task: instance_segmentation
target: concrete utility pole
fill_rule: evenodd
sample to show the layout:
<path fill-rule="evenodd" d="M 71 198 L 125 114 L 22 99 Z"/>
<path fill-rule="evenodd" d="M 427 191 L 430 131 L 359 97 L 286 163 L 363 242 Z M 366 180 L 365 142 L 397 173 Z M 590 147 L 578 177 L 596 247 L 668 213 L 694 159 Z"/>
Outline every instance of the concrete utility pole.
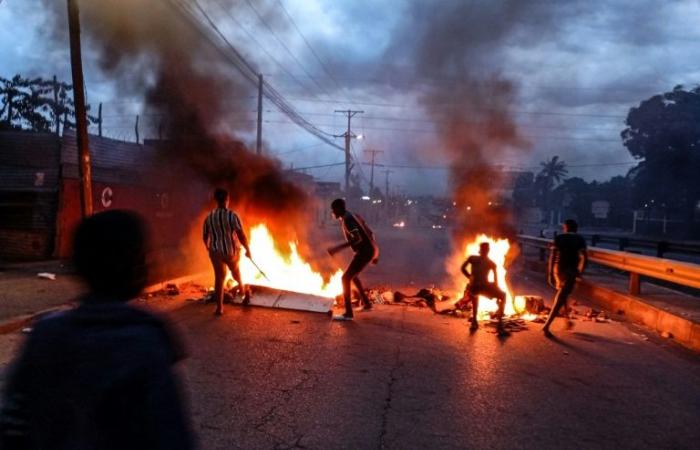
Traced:
<path fill-rule="evenodd" d="M 78 0 L 67 0 L 72 77 L 76 122 L 76 131 L 79 160 L 81 207 L 83 217 L 91 216 L 93 211 L 90 154 L 87 127 L 87 120 L 81 52 Z"/>
<path fill-rule="evenodd" d="M 391 170 L 388 170 L 388 169 L 383 171 L 385 175 L 385 196 L 387 199 L 387 205 L 388 207 L 389 187 L 389 175 L 395 171 Z"/>
<path fill-rule="evenodd" d="M 258 96 L 257 126 L 257 131 L 256 152 L 258 155 L 262 155 L 262 128 L 263 110 L 262 112 L 263 104 L 263 75 L 258 73 L 258 85 L 259 89 Z"/>
<path fill-rule="evenodd" d="M 367 153 L 371 154 L 371 166 L 370 183 L 369 194 L 370 198 L 373 194 L 374 186 L 374 175 L 375 161 L 375 157 L 378 153 L 379 154 L 384 152 L 382 150 L 368 149 L 370 150 L 365 150 L 365 153 Z"/>
<path fill-rule="evenodd" d="M 342 135 L 345 139 L 345 191 L 347 196 L 349 188 L 349 182 L 351 170 L 350 151 L 350 140 L 353 136 L 351 129 L 351 118 L 358 114 L 364 113 L 364 111 L 354 110 L 335 110 L 334 113 L 341 113 L 347 115 L 347 131 Z"/>

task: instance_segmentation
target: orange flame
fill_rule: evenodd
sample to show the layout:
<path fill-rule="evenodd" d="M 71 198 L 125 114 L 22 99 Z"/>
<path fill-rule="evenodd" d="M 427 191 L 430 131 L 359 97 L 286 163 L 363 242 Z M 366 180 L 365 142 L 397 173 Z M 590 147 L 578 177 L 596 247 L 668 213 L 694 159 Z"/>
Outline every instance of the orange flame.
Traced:
<path fill-rule="evenodd" d="M 496 280 L 499 287 L 506 292 L 506 303 L 504 312 L 506 316 L 522 314 L 525 309 L 524 297 L 514 295 L 507 281 L 507 271 L 506 266 L 507 256 L 510 250 L 511 246 L 510 242 L 506 239 L 493 238 L 484 234 L 480 234 L 471 242 L 466 244 L 465 249 L 463 254 L 459 256 L 462 262 L 471 255 L 479 255 L 479 244 L 487 241 L 490 245 L 490 249 L 489 258 L 494 261 L 497 267 L 496 274 Z M 480 296 L 479 299 L 479 309 L 478 320 L 487 320 L 490 313 L 497 311 L 498 307 L 496 300 Z M 468 282 L 462 278 L 461 282 L 462 292 L 466 289 Z M 530 315 L 525 314 L 520 317 L 527 319 L 531 319 Z M 493 276 L 491 273 L 489 281 L 493 282 Z"/>
<path fill-rule="evenodd" d="M 299 255 L 297 245 L 293 242 L 288 243 L 290 251 L 289 255 L 282 254 L 276 248 L 275 242 L 267 227 L 263 224 L 253 226 L 249 234 L 249 244 L 254 260 L 271 280 L 266 279 L 248 258 L 242 256 L 240 264 L 241 275 L 244 283 L 315 295 L 329 298 L 333 298 L 342 293 L 342 273 L 340 269 L 328 279 L 317 272 Z"/>

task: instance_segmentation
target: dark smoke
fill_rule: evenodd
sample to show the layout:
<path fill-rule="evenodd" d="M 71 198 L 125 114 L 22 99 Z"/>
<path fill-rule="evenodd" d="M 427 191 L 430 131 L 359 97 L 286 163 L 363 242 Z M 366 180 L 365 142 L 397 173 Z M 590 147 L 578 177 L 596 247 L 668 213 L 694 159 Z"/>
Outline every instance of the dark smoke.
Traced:
<path fill-rule="evenodd" d="M 120 95 L 130 95 L 143 99 L 146 109 L 158 116 L 163 139 L 156 144 L 160 159 L 151 162 L 169 182 L 174 190 L 182 192 L 179 198 L 190 198 L 188 204 L 178 205 L 184 217 L 197 217 L 209 206 L 208 197 L 215 186 L 226 187 L 232 194 L 232 205 L 243 214 L 249 224 L 262 220 L 268 223 L 276 234 L 286 237 L 297 235 L 304 217 L 304 206 L 308 200 L 305 191 L 286 178 L 278 163 L 250 151 L 236 136 L 242 130 L 240 111 L 251 111 L 256 107 L 250 99 L 256 89 L 222 59 L 207 39 L 187 22 L 177 8 L 178 4 L 195 5 L 193 1 L 167 0 L 103 0 L 80 2 L 82 27 L 86 51 L 96 53 L 101 70 L 117 83 Z M 52 28 L 65 45 L 65 2 L 45 1 L 46 7 L 53 12 Z M 238 2 L 234 0 L 198 1 L 211 11 L 225 4 L 235 15 Z M 274 19 L 268 10 L 267 19 Z"/>

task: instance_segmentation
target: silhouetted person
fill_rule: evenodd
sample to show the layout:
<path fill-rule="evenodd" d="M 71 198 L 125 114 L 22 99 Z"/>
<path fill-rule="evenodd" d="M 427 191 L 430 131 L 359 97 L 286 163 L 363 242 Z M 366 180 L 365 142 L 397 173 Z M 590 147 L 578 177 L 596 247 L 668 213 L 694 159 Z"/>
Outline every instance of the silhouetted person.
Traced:
<path fill-rule="evenodd" d="M 204 243 L 208 250 L 215 276 L 215 295 L 216 305 L 215 315 L 223 315 L 223 289 L 228 267 L 233 278 L 238 284 L 243 300 L 243 305 L 248 305 L 250 301 L 250 295 L 242 280 L 239 267 L 241 252 L 241 246 L 245 248 L 247 256 L 251 258 L 251 253 L 246 235 L 242 227 L 240 219 L 236 213 L 228 209 L 229 199 L 228 192 L 223 189 L 216 189 L 214 196 L 218 206 L 209 213 L 204 222 L 203 229 L 203 237 Z"/>
<path fill-rule="evenodd" d="M 343 292 L 345 307 L 345 314 L 332 317 L 336 320 L 353 320 L 353 313 L 351 298 L 351 282 L 355 284 L 362 301 L 364 310 L 370 310 L 372 305 L 365 292 L 362 284 L 358 276 L 370 262 L 377 263 L 379 252 L 373 233 L 361 217 L 346 210 L 346 205 L 344 199 L 336 199 L 331 204 L 332 215 L 340 221 L 346 242 L 328 249 L 328 253 L 332 255 L 350 246 L 355 253 L 351 262 L 342 277 Z"/>
<path fill-rule="evenodd" d="M 497 300 L 498 308 L 497 312 L 498 320 L 498 333 L 503 335 L 504 331 L 502 324 L 502 320 L 504 313 L 506 294 L 498 285 L 497 278 L 497 265 L 488 257 L 490 250 L 490 246 L 488 242 L 482 242 L 479 247 L 479 255 L 470 255 L 461 267 L 461 271 L 469 280 L 465 294 L 472 303 L 472 317 L 471 330 L 476 330 L 478 326 L 477 318 L 479 302 L 479 296 L 483 296 L 489 298 Z M 494 281 L 489 281 L 489 276 L 492 272 Z"/>
<path fill-rule="evenodd" d="M 78 226 L 74 239 L 74 260 L 76 271 L 89 286 L 89 293 L 82 297 L 78 308 L 50 316 L 38 321 L 13 364 L 5 390 L 0 423 L 1 449 L 113 450 L 181 450 L 194 448 L 183 410 L 172 366 L 184 357 L 182 347 L 163 321 L 142 309 L 131 306 L 126 302 L 142 292 L 147 280 L 146 257 L 147 236 L 144 221 L 134 213 L 112 210 L 89 217 Z"/>
<path fill-rule="evenodd" d="M 550 255 L 548 267 L 548 282 L 557 289 L 552 308 L 543 329 L 544 335 L 551 338 L 550 325 L 558 314 L 562 306 L 566 307 L 567 301 L 575 286 L 577 278 L 579 278 L 585 268 L 587 261 L 587 252 L 585 239 L 577 233 L 578 225 L 574 219 L 567 219 L 563 225 L 564 233 L 555 236 Z M 574 324 L 568 318 L 566 327 L 570 328 Z"/>

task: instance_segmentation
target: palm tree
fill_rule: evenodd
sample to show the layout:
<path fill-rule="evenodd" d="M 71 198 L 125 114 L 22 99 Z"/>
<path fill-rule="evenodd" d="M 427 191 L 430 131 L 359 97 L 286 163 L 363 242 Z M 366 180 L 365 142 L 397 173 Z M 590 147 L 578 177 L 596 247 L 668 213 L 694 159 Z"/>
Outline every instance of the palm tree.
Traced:
<path fill-rule="evenodd" d="M 554 156 L 549 160 L 540 162 L 541 170 L 537 176 L 544 180 L 546 190 L 550 191 L 565 178 L 568 173 L 565 161 L 560 161 L 558 156 Z"/>
<path fill-rule="evenodd" d="M 550 194 L 556 185 L 563 181 L 568 173 L 565 162 L 560 160 L 559 161 L 559 156 L 553 156 L 551 159 L 541 162 L 541 169 L 537 176 L 537 180 L 541 183 L 540 187 L 541 191 L 542 205 L 547 211 L 552 207 L 549 204 L 549 198 Z"/>

